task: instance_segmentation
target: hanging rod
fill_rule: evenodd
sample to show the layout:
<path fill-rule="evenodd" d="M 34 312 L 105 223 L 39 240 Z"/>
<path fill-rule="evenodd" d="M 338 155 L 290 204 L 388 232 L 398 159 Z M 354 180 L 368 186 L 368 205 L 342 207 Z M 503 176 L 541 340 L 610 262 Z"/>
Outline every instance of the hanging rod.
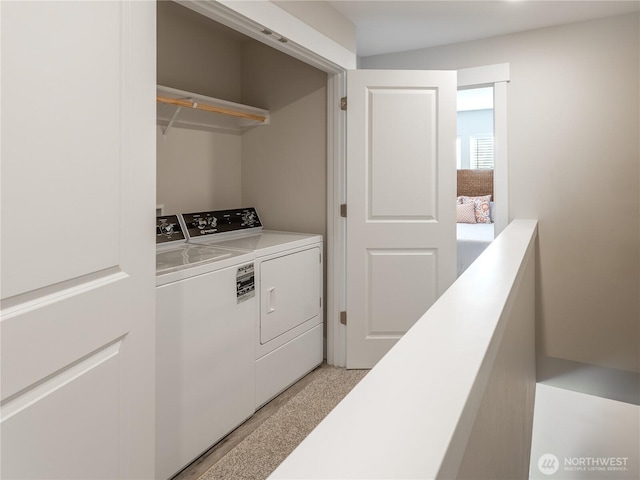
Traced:
<path fill-rule="evenodd" d="M 221 107 L 214 106 L 191 101 L 189 100 L 171 98 L 169 97 L 157 96 L 157 101 L 182 107 L 192 108 L 205 111 L 217 113 L 263 122 L 265 122 L 267 118 L 265 116 L 243 112 L 238 111 Z"/>

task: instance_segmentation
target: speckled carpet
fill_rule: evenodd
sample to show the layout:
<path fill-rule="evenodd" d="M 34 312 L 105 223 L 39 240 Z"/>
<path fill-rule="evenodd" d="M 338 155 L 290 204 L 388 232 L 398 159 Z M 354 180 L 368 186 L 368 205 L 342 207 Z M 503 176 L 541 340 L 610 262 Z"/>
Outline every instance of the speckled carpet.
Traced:
<path fill-rule="evenodd" d="M 366 374 L 368 370 L 349 370 L 333 367 L 325 367 L 320 370 L 316 378 L 264 422 L 201 476 L 198 480 L 261 480 L 267 478 L 275 469 L 313 429 Z"/>

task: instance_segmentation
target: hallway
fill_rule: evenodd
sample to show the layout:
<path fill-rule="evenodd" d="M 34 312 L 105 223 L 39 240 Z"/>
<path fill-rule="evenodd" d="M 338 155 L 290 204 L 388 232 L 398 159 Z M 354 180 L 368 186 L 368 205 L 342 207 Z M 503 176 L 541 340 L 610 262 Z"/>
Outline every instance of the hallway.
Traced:
<path fill-rule="evenodd" d="M 574 372 L 574 383 L 549 379 L 536 385 L 536 393 L 530 471 L 530 480 L 556 479 L 565 480 L 634 480 L 640 478 L 639 454 L 640 450 L 640 405 L 612 399 L 577 391 Z M 215 477 L 214 470 L 206 472 L 237 446 L 264 422 L 282 408 L 317 378 L 321 370 L 332 369 L 325 364 L 304 378 L 264 407 L 251 419 L 231 434 L 204 456 L 178 475 L 175 480 L 195 480 Z M 252 458 L 254 463 L 263 463 L 264 459 Z M 561 384 L 574 389 L 561 388 Z M 334 369 L 338 374 L 342 369 Z M 251 459 L 252 455 L 242 457 Z"/>

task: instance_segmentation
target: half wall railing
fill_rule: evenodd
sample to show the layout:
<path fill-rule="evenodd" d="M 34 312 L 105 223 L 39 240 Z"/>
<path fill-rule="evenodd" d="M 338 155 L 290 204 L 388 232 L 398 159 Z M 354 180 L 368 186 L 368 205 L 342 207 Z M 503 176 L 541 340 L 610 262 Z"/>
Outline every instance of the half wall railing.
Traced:
<path fill-rule="evenodd" d="M 272 474 L 270 479 L 527 479 L 528 475 L 535 388 L 535 267 L 537 224 L 536 220 L 514 220 L 419 320 L 390 351 Z"/>

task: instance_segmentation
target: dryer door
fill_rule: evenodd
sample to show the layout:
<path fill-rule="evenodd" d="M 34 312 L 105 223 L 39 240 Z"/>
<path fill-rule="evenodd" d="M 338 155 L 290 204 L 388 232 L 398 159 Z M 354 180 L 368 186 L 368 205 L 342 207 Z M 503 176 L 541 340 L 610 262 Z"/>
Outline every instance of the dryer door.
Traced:
<path fill-rule="evenodd" d="M 320 247 L 314 247 L 309 249 L 289 254 L 263 261 L 260 268 L 261 291 L 260 334 L 260 343 L 264 344 L 299 325 L 312 319 L 321 314 L 321 278 Z"/>

